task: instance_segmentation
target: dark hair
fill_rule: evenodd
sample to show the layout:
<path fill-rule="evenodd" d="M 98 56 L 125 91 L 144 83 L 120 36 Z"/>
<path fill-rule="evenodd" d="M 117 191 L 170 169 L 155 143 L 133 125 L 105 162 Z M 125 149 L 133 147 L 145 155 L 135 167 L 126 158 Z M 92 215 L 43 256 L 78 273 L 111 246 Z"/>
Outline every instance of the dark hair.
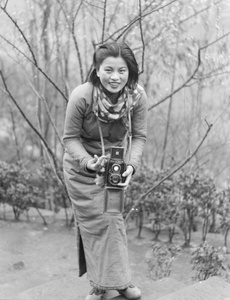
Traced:
<path fill-rule="evenodd" d="M 110 42 L 102 45 L 94 52 L 93 59 L 94 68 L 90 75 L 89 80 L 94 86 L 98 86 L 100 82 L 100 81 L 99 77 L 97 75 L 97 71 L 102 63 L 106 58 L 111 56 L 114 57 L 120 57 L 124 59 L 127 64 L 129 71 L 129 76 L 127 84 L 128 87 L 134 89 L 138 81 L 138 65 L 135 57 L 132 51 L 129 46 L 125 43 L 114 42 Z"/>

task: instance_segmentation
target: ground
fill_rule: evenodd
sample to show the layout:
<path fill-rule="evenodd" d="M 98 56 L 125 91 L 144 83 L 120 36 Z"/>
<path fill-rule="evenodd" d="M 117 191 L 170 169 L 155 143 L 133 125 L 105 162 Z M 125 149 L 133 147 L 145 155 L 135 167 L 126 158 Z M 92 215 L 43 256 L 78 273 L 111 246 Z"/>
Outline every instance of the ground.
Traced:
<path fill-rule="evenodd" d="M 35 214 L 28 222 L 25 217 L 19 222 L 14 221 L 7 216 L 7 221 L 0 219 L 0 268 L 4 276 L 0 276 L 0 299 L 6 298 L 10 298 L 32 288 L 60 278 L 64 275 L 78 273 L 77 258 L 77 253 L 74 229 L 66 227 L 63 217 L 47 214 L 48 225 L 44 226 L 41 219 Z M 188 248 L 183 250 L 174 263 L 170 277 L 162 280 L 157 283 L 149 278 L 148 269 L 146 262 L 146 253 L 150 251 L 153 240 L 153 234 L 150 228 L 143 228 L 141 238 L 137 238 L 138 229 L 132 223 L 127 230 L 131 268 L 135 284 L 141 283 L 147 289 L 155 284 L 155 293 L 159 296 L 163 295 L 168 291 L 170 292 L 174 290 L 191 284 L 194 273 L 192 270 L 190 261 L 191 255 L 191 249 Z M 223 236 L 220 234 L 208 234 L 208 242 L 216 246 L 223 246 Z M 192 245 L 201 243 L 201 234 L 195 231 L 192 236 Z M 179 231 L 174 238 L 174 242 L 180 245 L 183 245 L 183 236 Z M 160 236 L 160 241 L 164 243 L 167 242 L 167 232 L 163 232 Z M 164 290 L 161 289 L 164 285 Z"/>

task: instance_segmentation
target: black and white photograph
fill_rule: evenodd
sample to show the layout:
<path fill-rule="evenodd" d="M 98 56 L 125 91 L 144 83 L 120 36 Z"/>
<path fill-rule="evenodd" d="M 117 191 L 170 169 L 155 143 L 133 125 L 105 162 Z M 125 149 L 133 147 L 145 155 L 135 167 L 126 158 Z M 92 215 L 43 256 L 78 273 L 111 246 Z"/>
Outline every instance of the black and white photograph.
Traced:
<path fill-rule="evenodd" d="M 230 300 L 230 0 L 0 0 L 0 271 L 0 300 Z"/>

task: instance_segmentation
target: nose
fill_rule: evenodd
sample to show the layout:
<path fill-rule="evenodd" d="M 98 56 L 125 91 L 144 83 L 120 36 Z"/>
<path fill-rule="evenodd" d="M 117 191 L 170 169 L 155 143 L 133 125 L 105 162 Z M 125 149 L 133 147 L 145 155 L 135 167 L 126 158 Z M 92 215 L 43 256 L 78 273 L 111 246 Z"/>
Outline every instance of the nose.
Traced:
<path fill-rule="evenodd" d="M 119 80 L 119 76 L 118 72 L 113 72 L 111 75 L 111 79 L 115 81 Z"/>

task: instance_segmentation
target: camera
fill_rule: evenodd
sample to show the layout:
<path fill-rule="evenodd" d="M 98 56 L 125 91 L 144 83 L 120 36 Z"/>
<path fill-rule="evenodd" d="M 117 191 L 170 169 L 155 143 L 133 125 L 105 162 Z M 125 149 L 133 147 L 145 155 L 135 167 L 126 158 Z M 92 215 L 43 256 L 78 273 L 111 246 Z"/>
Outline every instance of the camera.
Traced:
<path fill-rule="evenodd" d="M 112 146 L 111 149 L 111 153 L 110 157 L 105 166 L 105 194 L 104 209 L 104 213 L 112 213 L 110 214 L 122 213 L 124 209 L 125 196 L 124 195 L 124 190 L 122 186 L 119 186 L 119 183 L 124 183 L 126 179 L 125 177 L 122 177 L 122 175 L 126 169 L 126 165 L 124 161 L 124 147 L 116 147 Z"/>
<path fill-rule="evenodd" d="M 112 146 L 111 149 L 111 153 L 110 158 L 106 164 L 105 169 L 105 183 L 107 187 L 119 187 L 118 184 L 120 183 L 124 183 L 126 178 L 121 176 L 122 175 L 126 169 L 126 165 L 124 161 L 124 147 L 116 147 Z"/>

